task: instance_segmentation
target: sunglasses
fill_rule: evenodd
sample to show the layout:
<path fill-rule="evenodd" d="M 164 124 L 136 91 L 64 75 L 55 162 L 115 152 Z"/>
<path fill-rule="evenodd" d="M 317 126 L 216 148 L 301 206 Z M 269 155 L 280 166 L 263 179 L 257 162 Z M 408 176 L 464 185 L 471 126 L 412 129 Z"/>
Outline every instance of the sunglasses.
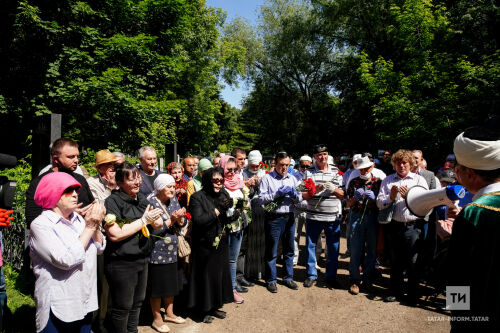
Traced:
<path fill-rule="evenodd" d="M 237 170 L 237 168 L 228 168 L 226 169 L 228 173 L 231 172 L 236 172 Z"/>
<path fill-rule="evenodd" d="M 301 165 L 298 167 L 302 168 L 306 168 L 309 166 L 305 165 Z"/>
<path fill-rule="evenodd" d="M 213 184 L 223 184 L 224 181 L 223 178 L 213 178 L 212 181 Z"/>
<path fill-rule="evenodd" d="M 80 187 L 74 186 L 73 187 L 69 187 L 64 190 L 63 194 L 73 194 L 76 190 L 76 194 L 77 192 L 78 194 Z"/>

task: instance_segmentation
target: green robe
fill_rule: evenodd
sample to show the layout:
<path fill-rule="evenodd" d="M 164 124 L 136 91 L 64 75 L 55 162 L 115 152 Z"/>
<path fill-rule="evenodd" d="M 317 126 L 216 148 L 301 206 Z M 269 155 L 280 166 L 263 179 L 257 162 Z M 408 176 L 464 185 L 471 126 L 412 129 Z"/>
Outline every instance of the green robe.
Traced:
<path fill-rule="evenodd" d="M 489 316 L 489 322 L 452 322 L 452 331 L 466 329 L 479 328 L 483 331 L 491 331 L 500 332 L 499 324 L 500 320 L 500 192 L 486 193 L 465 207 L 454 221 L 447 259 L 447 286 L 470 286 L 471 311 L 453 311 L 451 316 Z"/>

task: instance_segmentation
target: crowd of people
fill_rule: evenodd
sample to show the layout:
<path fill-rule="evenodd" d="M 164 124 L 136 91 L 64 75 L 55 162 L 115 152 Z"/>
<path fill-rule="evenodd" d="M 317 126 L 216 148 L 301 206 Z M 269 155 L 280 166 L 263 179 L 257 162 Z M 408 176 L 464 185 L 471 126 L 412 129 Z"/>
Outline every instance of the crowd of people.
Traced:
<path fill-rule="evenodd" d="M 361 292 L 374 293 L 380 265 L 390 266 L 390 286 L 381 296 L 384 301 L 416 305 L 422 296 L 420 284 L 425 274 L 433 272 L 438 292 L 446 285 L 466 285 L 471 287 L 471 314 L 488 317 L 482 323 L 486 329 L 498 328 L 500 287 L 496 280 L 500 251 L 494 239 L 500 228 L 500 134 L 492 129 L 471 128 L 458 136 L 451 153 L 436 174 L 427 170 L 421 150 L 382 151 L 375 159 L 370 152 L 334 159 L 327 144 L 318 144 L 295 162 L 287 152 L 277 152 L 271 161 L 264 161 L 259 150 L 246 151 L 239 149 L 206 158 L 191 156 L 168 165 L 165 173 L 158 169 L 156 151 L 147 145 L 139 150 L 139 165 L 126 162 L 123 154 L 105 149 L 96 154 L 97 176 L 87 178 L 77 172 L 79 151 L 76 141 L 65 138 L 57 139 L 51 146 L 52 165 L 32 181 L 26 195 L 26 217 L 30 232 L 30 252 L 35 278 L 36 332 L 90 332 L 92 328 L 112 332 L 136 332 L 143 303 L 149 297 L 153 328 L 159 332 L 170 332 L 169 325 L 185 323 L 185 319 L 175 314 L 174 303 L 188 310 L 192 317 L 207 323 L 227 315 L 221 308 L 227 303 L 244 304 L 244 294 L 261 279 L 270 293 L 278 293 L 277 261 L 283 259 L 282 285 L 293 290 L 300 289 L 294 279 L 294 266 L 298 264 L 299 252 L 298 241 L 305 225 L 305 254 L 306 277 L 302 287 L 311 289 L 320 278 L 332 289 L 345 288 L 354 296 Z M 417 185 L 427 190 L 438 189 L 458 181 L 470 193 L 459 202 L 434 208 L 424 217 L 415 215 L 406 201 L 408 190 Z M 341 224 L 346 223 L 347 253 L 349 257 L 349 286 L 340 285 L 337 275 Z M 323 277 L 318 270 L 318 254 L 322 246 L 321 233 L 325 235 L 326 271 Z M 443 248 L 449 253 L 436 269 L 436 259 Z"/>

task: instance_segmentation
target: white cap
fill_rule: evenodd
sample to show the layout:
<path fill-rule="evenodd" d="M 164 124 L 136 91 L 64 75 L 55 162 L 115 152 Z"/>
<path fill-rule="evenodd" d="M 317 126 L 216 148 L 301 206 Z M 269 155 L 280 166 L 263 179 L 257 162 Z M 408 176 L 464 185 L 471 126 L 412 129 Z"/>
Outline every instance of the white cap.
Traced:
<path fill-rule="evenodd" d="M 307 161 L 312 162 L 312 158 L 311 157 L 307 155 L 304 155 L 300 157 L 299 162 L 302 161 Z"/>
<path fill-rule="evenodd" d="M 262 160 L 262 156 L 259 150 L 252 150 L 248 155 L 248 164 L 254 165 L 258 165 Z"/>

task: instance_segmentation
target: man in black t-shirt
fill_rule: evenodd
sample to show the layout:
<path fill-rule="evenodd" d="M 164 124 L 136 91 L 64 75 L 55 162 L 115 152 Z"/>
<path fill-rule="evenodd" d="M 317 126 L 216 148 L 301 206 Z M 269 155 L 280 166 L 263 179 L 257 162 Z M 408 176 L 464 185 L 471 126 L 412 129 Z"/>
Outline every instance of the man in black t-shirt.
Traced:
<path fill-rule="evenodd" d="M 42 177 L 51 172 L 66 172 L 76 179 L 82 186 L 78 193 L 78 202 L 82 206 L 76 210 L 79 213 L 84 216 L 90 205 L 94 202 L 94 198 L 91 192 L 85 177 L 74 172 L 78 165 L 78 155 L 79 157 L 78 144 L 74 141 L 67 138 L 58 138 L 52 145 L 51 151 L 52 163 L 52 167 L 47 171 L 32 180 L 26 194 L 26 205 L 25 210 L 27 226 L 29 227 L 32 221 L 42 213 L 42 208 L 35 203 L 34 198 L 36 189 Z"/>

